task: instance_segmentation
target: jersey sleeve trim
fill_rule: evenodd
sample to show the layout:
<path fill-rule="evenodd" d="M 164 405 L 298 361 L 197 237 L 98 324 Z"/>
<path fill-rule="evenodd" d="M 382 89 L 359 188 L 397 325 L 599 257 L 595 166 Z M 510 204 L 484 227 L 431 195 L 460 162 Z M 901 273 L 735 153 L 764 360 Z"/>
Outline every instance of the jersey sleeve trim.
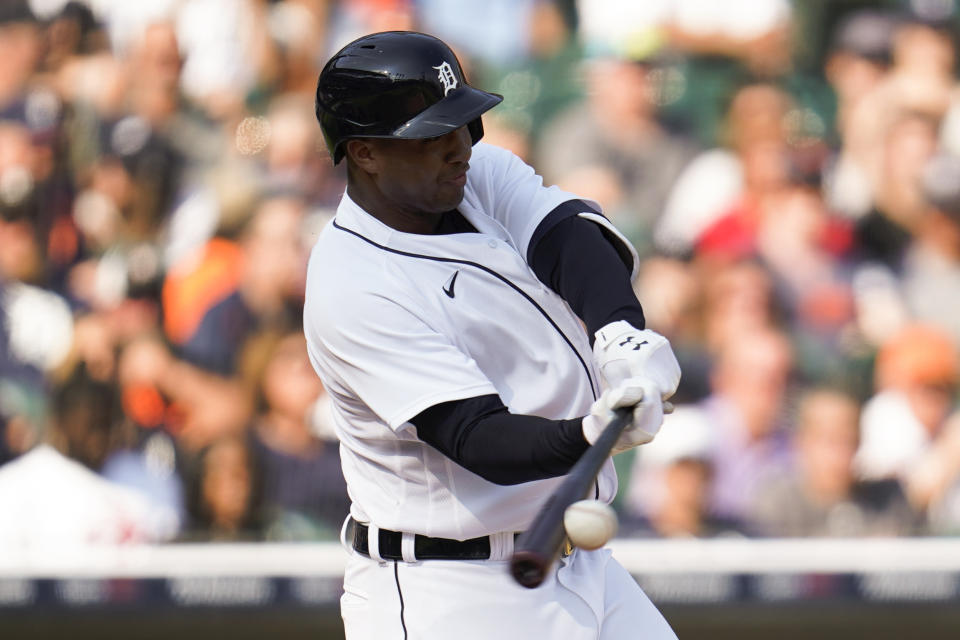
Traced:
<path fill-rule="evenodd" d="M 630 277 L 631 281 L 635 280 L 639 272 L 639 265 L 640 261 L 638 253 L 629 240 L 618 230 L 612 224 L 608 219 L 601 215 L 593 212 L 580 212 L 578 215 L 599 225 L 604 234 L 611 242 L 624 262 L 630 269 L 631 274 Z"/>

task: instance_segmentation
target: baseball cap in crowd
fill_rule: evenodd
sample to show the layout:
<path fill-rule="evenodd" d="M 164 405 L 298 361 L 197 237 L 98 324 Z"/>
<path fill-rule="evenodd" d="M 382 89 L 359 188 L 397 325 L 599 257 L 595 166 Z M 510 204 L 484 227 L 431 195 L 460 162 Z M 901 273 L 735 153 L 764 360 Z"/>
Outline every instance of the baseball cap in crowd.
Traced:
<path fill-rule="evenodd" d="M 960 157 L 946 154 L 940 154 L 928 161 L 923 170 L 921 178 L 921 184 L 924 196 L 931 205 L 960 224 Z"/>
<path fill-rule="evenodd" d="M 897 18 L 890 12 L 874 10 L 860 10 L 845 16 L 840 22 L 834 31 L 831 49 L 835 51 L 843 51 L 887 65 L 891 58 L 893 36 L 898 24 Z"/>
<path fill-rule="evenodd" d="M 927 325 L 913 324 L 905 327 L 890 337 L 881 348 L 877 356 L 875 367 L 875 374 L 878 388 L 901 388 L 914 385 L 955 386 L 960 378 L 960 360 L 958 356 L 957 345 L 941 330 Z"/>
<path fill-rule="evenodd" d="M 142 181 L 156 191 L 156 195 L 160 201 L 166 201 L 173 192 L 173 186 L 179 171 L 183 168 L 183 158 L 173 146 L 158 134 L 146 120 L 136 115 L 127 115 L 117 120 L 101 123 L 98 140 L 101 157 L 119 161 L 134 180 Z"/>
<path fill-rule="evenodd" d="M 690 460 L 709 462 L 712 455 L 714 440 L 709 418 L 702 409 L 692 406 L 680 406 L 671 414 L 664 417 L 664 422 L 655 439 L 643 447 L 639 454 L 644 465 L 659 467 L 667 466 L 681 461 Z"/>

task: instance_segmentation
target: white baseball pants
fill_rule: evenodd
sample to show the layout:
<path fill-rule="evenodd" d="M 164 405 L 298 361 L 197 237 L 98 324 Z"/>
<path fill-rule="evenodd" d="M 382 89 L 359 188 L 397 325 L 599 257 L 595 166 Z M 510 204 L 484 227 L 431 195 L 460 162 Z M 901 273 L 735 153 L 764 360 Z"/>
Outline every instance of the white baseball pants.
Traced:
<path fill-rule="evenodd" d="M 676 640 L 676 634 L 629 574 L 606 549 L 594 551 L 575 550 L 571 557 L 560 559 L 541 587 L 530 590 L 515 583 L 509 574 L 507 560 L 464 561 L 436 560 L 409 563 L 389 560 L 378 562 L 349 549 L 341 607 L 347 640 L 528 640 L 535 638 L 559 640 Z"/>

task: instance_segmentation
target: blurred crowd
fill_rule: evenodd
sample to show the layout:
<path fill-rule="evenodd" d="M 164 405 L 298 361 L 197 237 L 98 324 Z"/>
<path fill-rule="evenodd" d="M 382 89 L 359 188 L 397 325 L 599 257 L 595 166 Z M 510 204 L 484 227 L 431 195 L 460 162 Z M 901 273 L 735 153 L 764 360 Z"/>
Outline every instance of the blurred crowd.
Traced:
<path fill-rule="evenodd" d="M 331 218 L 346 182 L 342 167 L 333 168 L 314 118 L 313 95 L 318 69 L 336 49 L 364 33 L 389 29 L 427 30 L 455 46 L 474 85 L 505 95 L 504 103 L 484 117 L 486 141 L 509 148 L 535 166 L 547 181 L 596 201 L 637 246 L 643 262 L 635 285 L 651 328 L 669 336 L 685 372 L 672 414 L 654 443 L 616 458 L 621 487 L 617 503 L 623 537 L 960 535 L 960 136 L 959 11 L 954 0 L 853 0 L 817 3 L 780 0 L 126 0 L 3 0 L 0 4 L 0 545 L 223 540 L 334 540 L 349 505 L 326 396 L 308 361 L 301 322 L 306 257 L 318 232 Z"/>

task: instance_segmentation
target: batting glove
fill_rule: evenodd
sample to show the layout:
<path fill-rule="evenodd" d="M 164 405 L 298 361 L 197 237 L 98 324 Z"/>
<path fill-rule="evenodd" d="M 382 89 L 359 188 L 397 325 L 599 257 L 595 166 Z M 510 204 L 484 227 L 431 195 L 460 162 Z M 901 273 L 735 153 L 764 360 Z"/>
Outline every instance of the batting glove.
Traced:
<path fill-rule="evenodd" d="M 651 330 L 638 330 L 626 321 L 617 321 L 606 325 L 595 333 L 594 352 L 595 361 L 604 379 L 609 387 L 615 387 L 625 380 L 632 377 L 642 377 L 652 382 L 659 391 L 660 398 L 666 400 L 674 394 L 680 381 L 681 373 L 679 365 L 668 340 L 663 336 Z"/>
<path fill-rule="evenodd" d="M 658 432 L 663 421 L 664 409 L 659 390 L 654 382 L 644 378 L 628 378 L 615 387 L 607 389 L 591 406 L 590 414 L 582 419 L 582 428 L 585 439 L 592 445 L 615 416 L 614 410 L 621 407 L 634 406 L 632 424 L 626 428 L 612 449 L 613 455 L 652 441 Z"/>

